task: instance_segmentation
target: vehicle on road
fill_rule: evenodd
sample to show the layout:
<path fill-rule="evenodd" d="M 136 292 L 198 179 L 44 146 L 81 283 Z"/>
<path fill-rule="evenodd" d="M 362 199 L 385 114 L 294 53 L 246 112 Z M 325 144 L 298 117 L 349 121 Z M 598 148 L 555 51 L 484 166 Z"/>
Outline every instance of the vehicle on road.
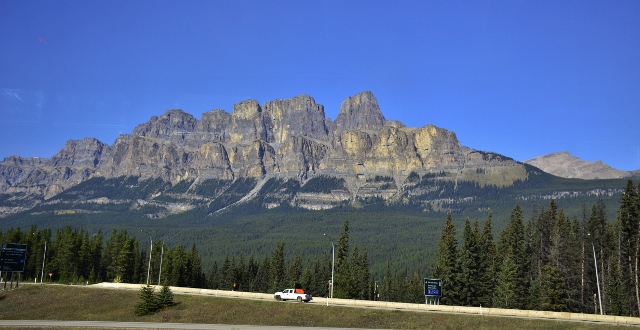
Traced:
<path fill-rule="evenodd" d="M 308 302 L 312 300 L 312 294 L 306 294 L 302 288 L 297 288 L 293 289 L 286 289 L 282 291 L 274 293 L 274 298 L 279 301 L 293 300 L 297 300 L 299 302 Z"/>

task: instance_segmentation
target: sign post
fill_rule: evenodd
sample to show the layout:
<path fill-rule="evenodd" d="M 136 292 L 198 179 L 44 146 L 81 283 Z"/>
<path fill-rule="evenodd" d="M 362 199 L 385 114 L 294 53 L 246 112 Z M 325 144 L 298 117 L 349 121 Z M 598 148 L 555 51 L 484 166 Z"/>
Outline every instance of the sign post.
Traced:
<path fill-rule="evenodd" d="M 433 305 L 439 305 L 440 301 L 440 297 L 442 296 L 442 279 L 432 279 L 424 278 L 424 292 L 425 296 L 426 304 Z"/>
<path fill-rule="evenodd" d="M 18 272 L 18 278 L 16 284 L 16 289 L 19 285 L 20 273 L 24 271 L 26 256 L 27 248 L 27 244 L 9 243 L 2 243 L 2 248 L 0 251 L 0 271 L 11 272 L 11 288 L 13 288 L 13 277 L 15 272 Z M 6 282 L 5 280 L 4 288 L 6 289 Z"/>

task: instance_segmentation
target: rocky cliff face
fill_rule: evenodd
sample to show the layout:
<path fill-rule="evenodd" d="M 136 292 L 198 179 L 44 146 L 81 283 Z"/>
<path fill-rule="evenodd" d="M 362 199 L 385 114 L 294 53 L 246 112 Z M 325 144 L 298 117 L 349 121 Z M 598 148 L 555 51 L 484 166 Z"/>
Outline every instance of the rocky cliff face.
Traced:
<path fill-rule="evenodd" d="M 627 177 L 632 175 L 632 173 L 615 169 L 599 161 L 593 162 L 585 161 L 572 155 L 568 152 L 557 152 L 537 157 L 524 162 L 526 163 L 535 166 L 548 173 L 561 177 L 568 178 L 591 179 L 610 179 Z"/>
<path fill-rule="evenodd" d="M 319 175 L 327 175 L 344 179 L 346 190 L 334 193 L 329 199 L 343 202 L 346 196 L 357 197 L 377 195 L 389 200 L 403 190 L 402 183 L 412 171 L 420 174 L 446 172 L 449 180 L 475 181 L 484 184 L 506 186 L 527 177 L 523 165 L 505 157 L 491 153 L 480 152 L 461 146 L 454 133 L 431 125 L 411 129 L 397 121 L 385 119 L 372 92 L 364 92 L 347 98 L 341 105 L 339 114 L 334 122 L 325 117 L 324 108 L 310 96 L 302 95 L 290 99 L 270 101 L 261 106 L 254 99 L 236 103 L 231 114 L 221 110 L 214 110 L 203 114 L 200 120 L 181 110 L 169 110 L 136 127 L 130 134 L 119 136 L 111 147 L 93 139 L 71 141 L 51 159 L 24 159 L 17 156 L 9 157 L 0 163 L 0 193 L 14 193 L 20 191 L 46 199 L 91 177 L 138 176 L 142 178 L 161 178 L 175 185 L 184 180 L 222 179 L 227 180 L 250 177 L 263 181 L 271 177 L 296 179 L 303 184 L 308 180 Z M 383 190 L 371 185 L 371 179 L 377 177 L 392 178 L 393 184 L 385 182 Z M 306 201 L 320 199 L 306 194 Z"/>
<path fill-rule="evenodd" d="M 71 140 L 67 142 L 66 146 L 50 159 L 36 158 L 25 159 L 18 156 L 7 157 L 0 164 L 0 193 L 15 193 L 19 192 L 30 194 L 42 195 L 46 197 L 52 196 L 71 186 L 79 183 L 93 175 L 103 155 L 109 153 L 109 146 L 93 138 L 86 138 L 82 140 Z"/>

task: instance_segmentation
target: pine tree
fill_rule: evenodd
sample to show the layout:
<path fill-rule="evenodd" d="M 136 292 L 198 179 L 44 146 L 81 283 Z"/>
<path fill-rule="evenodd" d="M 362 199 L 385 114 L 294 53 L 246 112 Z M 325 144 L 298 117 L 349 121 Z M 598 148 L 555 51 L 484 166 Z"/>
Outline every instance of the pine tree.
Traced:
<path fill-rule="evenodd" d="M 158 302 L 157 298 L 154 294 L 154 287 L 147 285 L 140 288 L 138 297 L 143 301 L 135 305 L 135 314 L 139 316 L 153 314 L 161 308 Z"/>
<path fill-rule="evenodd" d="M 353 298 L 362 300 L 369 299 L 370 295 L 370 289 L 369 285 L 371 276 L 370 274 L 368 257 L 367 253 L 360 253 L 357 244 L 354 248 L 351 259 L 351 267 L 353 291 Z"/>
<path fill-rule="evenodd" d="M 226 272 L 225 283 L 228 287 L 222 289 L 235 291 L 237 287 L 237 281 L 236 283 L 237 273 L 236 275 L 237 270 L 237 266 L 235 256 L 232 256 L 231 259 L 228 271 Z"/>
<path fill-rule="evenodd" d="M 103 244 L 103 240 L 104 240 L 102 231 L 98 231 L 96 234 L 92 235 L 90 244 L 91 244 L 91 266 L 90 273 L 94 274 L 90 278 L 90 282 L 100 282 L 105 280 L 105 270 L 102 266 L 102 256 L 104 248 Z"/>
<path fill-rule="evenodd" d="M 406 293 L 406 298 L 405 302 L 412 303 L 425 303 L 424 288 L 424 284 L 423 280 L 420 275 L 417 271 L 409 278 L 409 282 L 407 286 Z"/>
<path fill-rule="evenodd" d="M 628 180 L 627 186 L 621 197 L 618 220 L 619 222 L 619 257 L 620 271 L 624 280 L 624 287 L 623 292 L 626 296 L 627 306 L 629 314 L 633 316 L 638 316 L 637 290 L 638 280 L 637 267 L 636 267 L 638 256 L 638 234 L 639 218 L 637 201 L 638 199 L 637 192 L 633 184 L 632 180 Z"/>
<path fill-rule="evenodd" d="M 249 258 L 248 264 L 245 271 L 243 283 L 246 283 L 245 287 L 247 287 L 249 292 L 260 292 L 254 286 L 256 282 L 256 277 L 260 266 L 257 260 L 251 255 Z"/>
<path fill-rule="evenodd" d="M 517 287 L 518 283 L 517 274 L 517 267 L 509 253 L 504 258 L 498 274 L 496 290 L 493 305 L 499 308 L 518 308 L 518 298 Z"/>
<path fill-rule="evenodd" d="M 220 277 L 219 288 L 223 290 L 230 290 L 232 287 L 232 280 L 233 274 L 232 276 L 233 271 L 232 267 L 231 260 L 228 255 L 227 255 L 221 266 L 220 271 Z"/>
<path fill-rule="evenodd" d="M 196 247 L 195 243 L 194 243 L 188 256 L 188 262 L 189 268 L 188 270 L 189 274 L 188 279 L 188 283 L 189 287 L 200 288 L 204 287 L 206 282 L 204 274 L 202 270 L 202 263 L 201 258 Z"/>
<path fill-rule="evenodd" d="M 496 249 L 493 236 L 493 230 L 491 224 L 492 216 L 490 213 L 484 227 L 479 239 L 479 262 L 478 285 L 478 301 L 481 306 L 489 307 L 492 306 L 492 302 L 494 291 L 496 284 L 496 276 L 498 268 L 496 264 Z"/>
<path fill-rule="evenodd" d="M 296 284 L 300 284 L 300 280 L 302 276 L 302 260 L 299 254 L 296 253 L 293 260 L 290 264 L 287 273 L 286 287 L 292 287 Z"/>
<path fill-rule="evenodd" d="M 88 232 L 84 232 L 82 235 L 80 249 L 78 253 L 78 273 L 82 280 L 88 280 L 92 264 L 91 245 Z"/>
<path fill-rule="evenodd" d="M 606 267 L 611 259 L 618 260 L 614 256 L 613 249 L 618 250 L 618 245 L 617 240 L 612 237 L 618 233 L 610 229 L 606 214 L 606 207 L 602 199 L 599 199 L 592 207 L 590 216 L 587 219 L 585 226 L 585 234 L 583 237 L 585 247 L 584 258 L 585 293 L 586 291 L 585 307 L 588 312 L 596 313 L 596 308 L 591 308 L 593 305 L 591 299 L 593 294 L 597 294 L 597 283 L 594 259 L 594 250 L 596 255 L 596 259 L 600 271 L 598 275 L 601 286 L 601 293 L 603 300 L 603 304 L 607 304 L 607 298 L 608 290 L 604 285 L 607 281 L 605 277 L 607 276 Z"/>
<path fill-rule="evenodd" d="M 315 294 L 315 290 L 311 289 L 313 288 L 313 272 L 311 268 L 311 263 L 308 259 L 307 262 L 303 272 L 300 279 L 300 283 L 306 292 L 310 293 L 313 295 Z"/>
<path fill-rule="evenodd" d="M 466 219 L 463 235 L 463 241 L 461 250 L 459 254 L 458 263 L 460 271 L 457 274 L 457 283 L 459 295 L 459 304 L 466 306 L 479 306 L 478 296 L 479 262 L 478 237 L 477 220 L 475 230 L 471 225 L 469 219 Z"/>
<path fill-rule="evenodd" d="M 269 291 L 274 292 L 279 291 L 284 289 L 285 285 L 286 277 L 284 255 L 284 242 L 281 241 L 277 243 L 271 259 L 271 265 L 269 279 Z"/>
<path fill-rule="evenodd" d="M 622 290 L 623 290 L 623 280 L 616 260 L 611 260 L 610 263 L 608 280 L 607 285 L 607 290 L 608 292 L 606 304 L 607 308 L 606 310 L 608 315 L 609 314 L 621 316 L 628 315 L 628 311 Z"/>
<path fill-rule="evenodd" d="M 556 267 L 552 265 L 545 265 L 543 268 L 543 274 L 541 284 L 542 293 L 541 308 L 542 310 L 553 311 L 567 311 L 568 308 L 567 303 L 567 299 L 566 284 L 560 273 Z"/>
<path fill-rule="evenodd" d="M 577 301 L 573 299 L 577 290 L 577 266 L 579 257 L 578 244 L 579 228 L 574 228 L 563 210 L 559 210 L 556 216 L 556 220 L 552 232 L 549 264 L 544 266 L 546 270 L 544 273 L 545 277 L 542 282 L 542 289 L 547 290 L 543 293 L 546 299 L 542 301 L 542 308 L 547 310 L 562 311 L 576 311 Z M 550 285 L 554 286 L 553 293 Z M 575 293 L 572 288 L 576 288 Z"/>
<path fill-rule="evenodd" d="M 387 260 L 387 264 L 384 276 L 384 278 L 381 290 L 381 300 L 386 301 L 396 301 L 398 288 L 396 287 L 396 283 L 394 275 L 391 270 L 391 265 L 389 260 Z"/>
<path fill-rule="evenodd" d="M 329 296 L 329 283 L 331 279 L 331 262 L 329 254 L 326 251 L 321 258 L 322 259 L 317 260 L 314 266 L 314 290 L 318 296 Z"/>
<path fill-rule="evenodd" d="M 511 260 L 515 264 L 517 282 L 515 286 L 515 298 L 512 304 L 514 308 L 522 309 L 526 307 L 528 288 L 529 283 L 526 276 L 528 272 L 528 259 L 526 254 L 526 250 L 522 210 L 517 204 L 511 214 L 510 222 L 506 230 L 505 236 L 506 242 L 503 243 L 504 247 L 502 252 L 510 256 Z"/>
<path fill-rule="evenodd" d="M 346 259 L 341 263 L 340 263 L 335 273 L 334 296 L 336 298 L 349 299 L 353 299 L 354 293 L 353 287 L 354 287 L 352 272 L 352 270 Z"/>
<path fill-rule="evenodd" d="M 166 307 L 170 307 L 174 305 L 173 294 L 171 290 L 168 286 L 162 286 L 162 287 L 157 298 L 157 301 L 160 307 L 161 308 Z"/>
<path fill-rule="evenodd" d="M 269 285 L 269 281 L 271 266 L 271 262 L 269 257 L 265 255 L 263 259 L 258 268 L 258 270 L 253 283 L 253 287 L 255 292 L 269 293 L 270 289 Z"/>
<path fill-rule="evenodd" d="M 455 235 L 456 230 L 452 222 L 451 213 L 449 213 L 440 238 L 438 250 L 433 272 L 433 277 L 442 280 L 442 294 L 441 303 L 447 305 L 454 305 L 458 303 L 457 297 L 459 296 L 458 290 L 459 288 L 456 283 L 456 272 L 458 252 L 457 249 L 457 241 Z"/>
<path fill-rule="evenodd" d="M 129 275 L 131 271 L 130 267 L 133 257 L 131 256 L 132 252 L 130 243 L 130 239 L 125 231 L 122 241 L 117 242 L 120 244 L 116 248 L 116 276 L 120 278 L 122 282 L 129 282 L 130 280 Z"/>
<path fill-rule="evenodd" d="M 217 262 L 214 262 L 209 272 L 207 281 L 209 290 L 210 289 L 218 289 L 220 285 L 220 273 L 219 268 Z M 255 292 L 259 292 L 261 291 L 257 291 Z"/>
<path fill-rule="evenodd" d="M 346 261 L 347 261 L 349 253 L 349 223 L 346 219 L 343 225 L 343 230 L 339 237 L 338 241 L 336 245 L 336 266 L 335 264 L 336 269 L 340 269 L 341 264 Z"/>
<path fill-rule="evenodd" d="M 187 266 L 188 256 L 183 246 L 182 245 L 178 245 L 171 250 L 171 267 L 167 273 L 168 279 L 167 283 L 173 286 L 186 286 L 186 280 L 185 275 L 187 271 Z"/>

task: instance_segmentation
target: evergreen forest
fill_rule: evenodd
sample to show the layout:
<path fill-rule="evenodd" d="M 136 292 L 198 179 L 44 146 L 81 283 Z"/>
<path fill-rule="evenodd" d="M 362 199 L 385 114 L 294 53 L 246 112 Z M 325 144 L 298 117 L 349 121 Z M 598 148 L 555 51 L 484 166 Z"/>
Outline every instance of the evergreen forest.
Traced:
<path fill-rule="evenodd" d="M 65 283 L 128 282 L 270 293 L 299 284 L 316 297 L 329 296 L 333 268 L 333 296 L 337 298 L 364 299 L 424 303 L 423 277 L 438 278 L 443 280 L 442 304 L 577 312 L 632 316 L 640 316 L 639 263 L 640 257 L 640 188 L 629 179 L 619 199 L 615 219 L 602 198 L 575 216 L 561 208 L 555 199 L 526 216 L 520 203 L 512 207 L 507 224 L 499 230 L 494 229 L 492 213 L 482 220 L 456 219 L 450 212 L 432 232 L 436 235 L 433 251 L 422 251 L 422 257 L 398 255 L 393 245 L 371 254 L 371 248 L 360 243 L 371 231 L 363 235 L 360 227 L 354 228 L 348 218 L 341 222 L 339 236 L 319 235 L 318 244 L 307 247 L 289 236 L 284 239 L 265 241 L 262 248 L 250 253 L 229 248 L 207 265 L 195 243 L 184 245 L 151 239 L 155 232 L 143 228 L 132 231 L 113 229 L 109 232 L 66 226 L 56 229 L 42 229 L 33 224 L 29 229 L 11 228 L 0 233 L 0 241 L 27 244 L 28 250 L 22 280 Z M 372 267 L 374 257 L 383 267 Z M 238 191 L 247 189 L 238 185 Z"/>

